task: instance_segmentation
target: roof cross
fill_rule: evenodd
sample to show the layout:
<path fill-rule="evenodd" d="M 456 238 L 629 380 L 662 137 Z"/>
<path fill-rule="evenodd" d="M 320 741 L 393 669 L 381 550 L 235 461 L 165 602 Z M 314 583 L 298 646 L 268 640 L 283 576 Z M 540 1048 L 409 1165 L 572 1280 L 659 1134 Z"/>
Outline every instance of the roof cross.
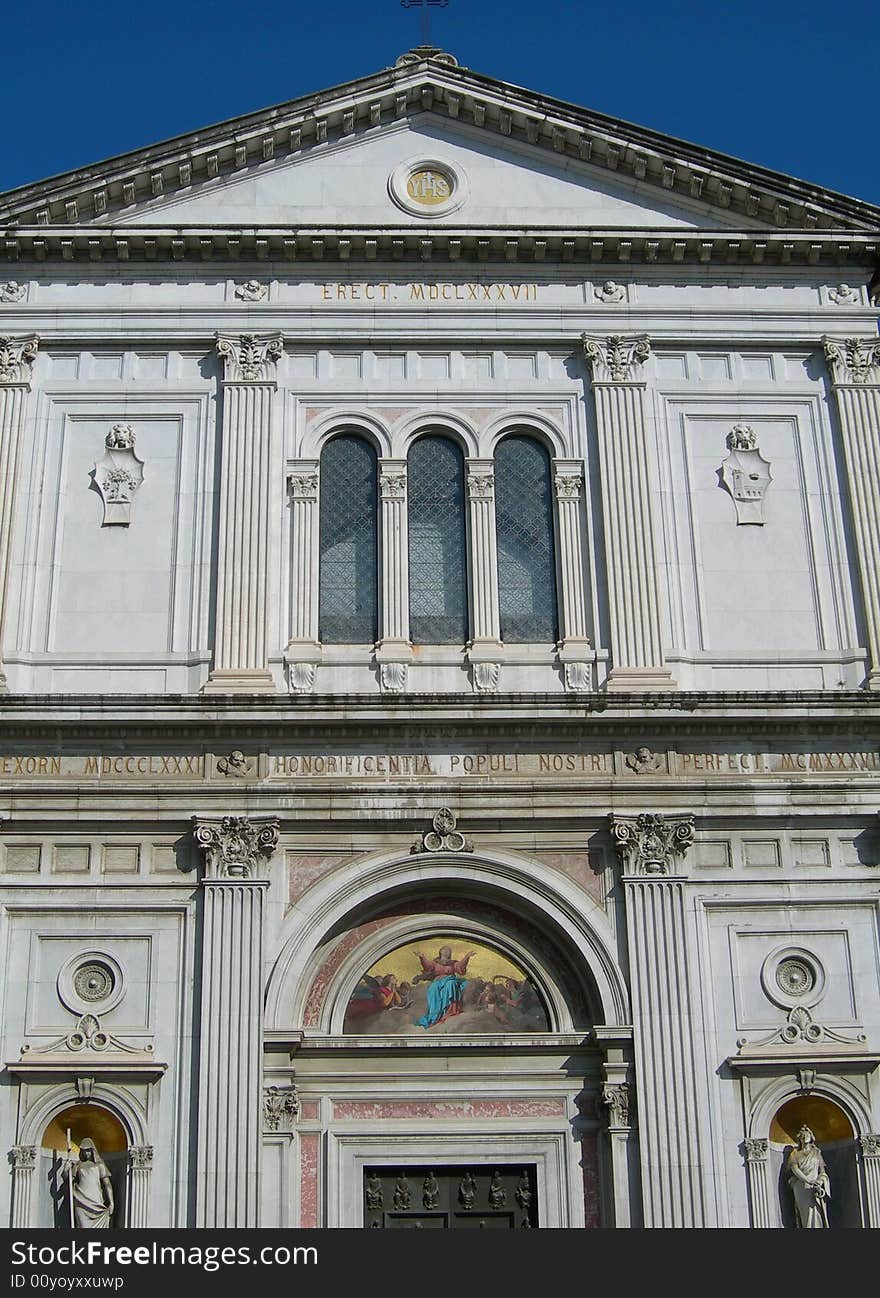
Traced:
<path fill-rule="evenodd" d="M 435 7 L 447 7 L 450 0 L 400 0 L 401 5 L 406 8 L 419 8 L 421 12 L 421 39 L 424 46 L 430 45 L 430 8 Z"/>

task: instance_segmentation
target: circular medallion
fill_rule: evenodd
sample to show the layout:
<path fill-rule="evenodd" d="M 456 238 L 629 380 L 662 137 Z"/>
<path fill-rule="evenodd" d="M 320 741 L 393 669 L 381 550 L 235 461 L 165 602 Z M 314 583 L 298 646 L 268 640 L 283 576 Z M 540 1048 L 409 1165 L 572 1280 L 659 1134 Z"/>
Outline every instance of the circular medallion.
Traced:
<path fill-rule="evenodd" d="M 91 1003 L 95 1003 L 108 999 L 112 994 L 115 987 L 115 979 L 111 970 L 106 964 L 94 961 L 82 964 L 75 972 L 73 978 L 73 988 L 81 1000 Z"/>
<path fill-rule="evenodd" d="M 780 989 L 788 996 L 802 997 L 812 991 L 816 984 L 815 972 L 810 964 L 806 960 L 796 957 L 788 957 L 780 962 L 776 969 L 776 982 Z"/>
<path fill-rule="evenodd" d="M 431 218 L 445 215 L 458 209 L 467 198 L 467 183 L 461 171 L 448 162 L 434 159 L 418 158 L 409 160 L 399 165 L 389 178 L 388 185 L 390 196 L 397 205 L 411 214 Z"/>
<path fill-rule="evenodd" d="M 103 1015 L 115 1007 L 122 999 L 126 990 L 126 980 L 123 968 L 119 961 L 106 951 L 85 949 L 77 952 L 66 960 L 58 973 L 57 986 L 59 998 L 68 1009 L 78 1015 L 93 1012 Z"/>
<path fill-rule="evenodd" d="M 822 963 L 813 952 L 800 947 L 786 946 L 772 951 L 763 961 L 760 976 L 762 988 L 768 999 L 778 1006 L 790 1010 L 799 1006 L 805 1008 L 818 1004 L 825 991 L 826 975 Z"/>

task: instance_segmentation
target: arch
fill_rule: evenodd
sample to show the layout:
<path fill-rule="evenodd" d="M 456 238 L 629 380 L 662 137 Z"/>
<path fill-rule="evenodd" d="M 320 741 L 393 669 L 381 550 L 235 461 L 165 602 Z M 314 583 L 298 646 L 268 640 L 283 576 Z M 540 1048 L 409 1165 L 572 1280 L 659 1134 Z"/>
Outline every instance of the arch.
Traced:
<path fill-rule="evenodd" d="M 578 963 L 577 975 L 588 977 L 596 1002 L 596 1020 L 612 1026 L 629 1023 L 629 998 L 625 980 L 615 958 L 613 935 L 603 909 L 565 876 L 555 870 L 511 853 L 475 852 L 464 857 L 451 853 L 430 853 L 402 856 L 398 853 L 382 853 L 345 864 L 313 886 L 286 917 L 279 934 L 278 951 L 266 985 L 266 1031 L 294 1029 L 304 1022 L 308 993 L 322 961 L 321 946 L 347 922 L 398 897 L 425 895 L 446 884 L 459 896 L 473 896 L 508 907 L 513 914 L 523 916 L 546 940 L 548 945 L 570 953 Z M 329 1033 L 341 996 L 352 976 L 353 964 L 335 970 L 318 1029 Z M 556 996 L 553 1009 L 559 1023 L 565 1022 L 563 1007 Z"/>
<path fill-rule="evenodd" d="M 507 436 L 516 435 L 530 436 L 541 443 L 551 458 L 570 458 L 571 454 L 565 435 L 558 425 L 545 414 L 537 410 L 525 410 L 514 413 L 506 412 L 490 421 L 482 431 L 480 437 L 480 454 L 487 459 L 493 457 L 498 443 Z"/>
<path fill-rule="evenodd" d="M 378 567 L 379 545 L 378 462 L 373 444 L 359 432 L 340 431 L 325 442 L 321 452 L 319 488 L 319 638 L 323 643 L 351 644 L 374 643 L 378 636 Z"/>
<path fill-rule="evenodd" d="M 431 430 L 413 440 L 409 449 L 407 479 L 409 606 L 410 639 L 417 644 L 463 644 L 468 637 L 468 591 L 464 457 L 456 440 Z"/>
<path fill-rule="evenodd" d="M 514 432 L 501 439 L 495 447 L 495 508 L 501 641 L 516 643 L 556 642 L 559 635 L 556 552 L 551 461 L 544 443 L 529 434 Z"/>
<path fill-rule="evenodd" d="M 464 944 L 473 942 L 493 947 L 520 967 L 538 988 L 546 1002 L 552 1031 L 566 1031 L 572 1028 L 564 990 L 524 942 L 506 933 L 502 939 L 495 928 L 483 921 L 470 917 L 464 919 L 460 916 L 415 914 L 406 916 L 368 936 L 350 952 L 340 966 L 328 993 L 325 1016 L 331 1034 L 341 1034 L 349 1000 L 359 977 L 376 962 L 408 942 L 424 939 L 426 928 L 454 931 L 457 940 Z"/>
<path fill-rule="evenodd" d="M 449 411 L 423 408 L 417 412 L 409 415 L 398 424 L 392 435 L 392 455 L 396 458 L 407 458 L 412 443 L 421 436 L 429 434 L 449 437 L 458 444 L 466 459 L 478 456 L 478 439 L 472 426 L 460 415 Z"/>
<path fill-rule="evenodd" d="M 151 1144 L 146 1122 L 146 1114 L 127 1092 L 104 1081 L 95 1081 L 89 1105 L 105 1109 L 121 1123 L 129 1147 Z M 39 1094 L 23 1116 L 18 1135 L 18 1143 L 40 1145 L 44 1133 L 54 1119 L 76 1104 L 76 1097 L 69 1082 L 48 1087 Z"/>
<path fill-rule="evenodd" d="M 818 1097 L 825 1098 L 838 1106 L 849 1120 L 856 1136 L 869 1134 L 873 1131 L 871 1114 L 857 1088 L 845 1078 L 822 1075 L 810 1089 L 810 1093 Z M 747 1133 L 750 1138 L 768 1138 L 773 1117 L 787 1101 L 803 1096 L 804 1091 L 793 1077 L 780 1077 L 768 1086 L 753 1103 L 748 1119 Z"/>
<path fill-rule="evenodd" d="M 329 412 L 325 412 L 307 426 L 295 459 L 319 459 L 324 446 L 333 437 L 343 432 L 363 436 L 372 446 L 377 456 L 381 458 L 391 456 L 391 436 L 384 424 L 370 413 L 354 409 L 336 408 Z"/>

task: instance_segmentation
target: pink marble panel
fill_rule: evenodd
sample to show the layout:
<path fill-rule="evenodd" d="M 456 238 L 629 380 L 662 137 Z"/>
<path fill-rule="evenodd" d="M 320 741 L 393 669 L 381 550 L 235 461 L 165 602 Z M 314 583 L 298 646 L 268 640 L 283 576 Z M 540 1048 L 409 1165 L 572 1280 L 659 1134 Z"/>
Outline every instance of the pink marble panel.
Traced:
<path fill-rule="evenodd" d="M 349 1119 L 371 1121 L 394 1118 L 442 1119 L 496 1119 L 533 1117 L 552 1118 L 566 1115 L 566 1103 L 564 1098 L 541 1100 L 508 1100 L 487 1098 L 463 1101 L 385 1101 L 373 1102 L 341 1101 L 334 1104 L 334 1116 L 338 1119 Z"/>
<path fill-rule="evenodd" d="M 318 1215 L 318 1175 L 319 1137 L 318 1133 L 305 1133 L 300 1136 L 300 1172 L 301 1176 L 300 1215 L 302 1228 L 317 1228 L 319 1224 Z"/>
<path fill-rule="evenodd" d="M 288 875 L 288 906 L 293 906 L 315 882 L 334 869 L 355 859 L 356 853 L 342 853 L 334 855 L 327 855 L 308 853 L 287 853 Z"/>

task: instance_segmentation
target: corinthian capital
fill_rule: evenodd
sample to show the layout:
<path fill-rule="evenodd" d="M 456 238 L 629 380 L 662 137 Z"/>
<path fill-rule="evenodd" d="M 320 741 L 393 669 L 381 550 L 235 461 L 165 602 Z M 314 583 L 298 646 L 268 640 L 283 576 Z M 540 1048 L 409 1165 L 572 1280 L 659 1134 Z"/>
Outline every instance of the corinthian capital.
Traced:
<path fill-rule="evenodd" d="M 635 817 L 611 815 L 610 820 L 611 835 L 625 872 L 631 875 L 654 876 L 668 876 L 674 873 L 694 840 L 694 816 L 667 818 L 661 814 L 646 813 Z"/>
<path fill-rule="evenodd" d="M 205 818 L 193 817 L 195 844 L 205 853 L 205 879 L 256 879 L 262 877 L 262 866 L 275 852 L 279 837 L 279 823 L 276 817 L 249 818 L 239 817 Z"/>
<path fill-rule="evenodd" d="M 640 381 L 644 364 L 651 355 L 650 343 L 646 334 L 595 338 L 583 333 L 581 338 L 586 359 L 591 368 L 594 383 L 619 383 Z"/>
<path fill-rule="evenodd" d="M 880 340 L 873 338 L 864 339 L 856 338 L 835 338 L 827 336 L 822 339 L 825 355 L 834 383 L 867 384 L 880 382 Z"/>
<path fill-rule="evenodd" d="M 30 383 L 32 375 L 32 366 L 37 354 L 39 341 L 36 335 L 21 337 L 0 337 L 0 385 L 25 385 Z"/>
<path fill-rule="evenodd" d="M 268 382 L 274 380 L 276 363 L 282 354 L 284 343 L 281 335 L 261 336 L 251 335 L 231 336 L 217 333 L 216 338 L 217 350 L 224 363 L 224 381 L 229 382 Z"/>

